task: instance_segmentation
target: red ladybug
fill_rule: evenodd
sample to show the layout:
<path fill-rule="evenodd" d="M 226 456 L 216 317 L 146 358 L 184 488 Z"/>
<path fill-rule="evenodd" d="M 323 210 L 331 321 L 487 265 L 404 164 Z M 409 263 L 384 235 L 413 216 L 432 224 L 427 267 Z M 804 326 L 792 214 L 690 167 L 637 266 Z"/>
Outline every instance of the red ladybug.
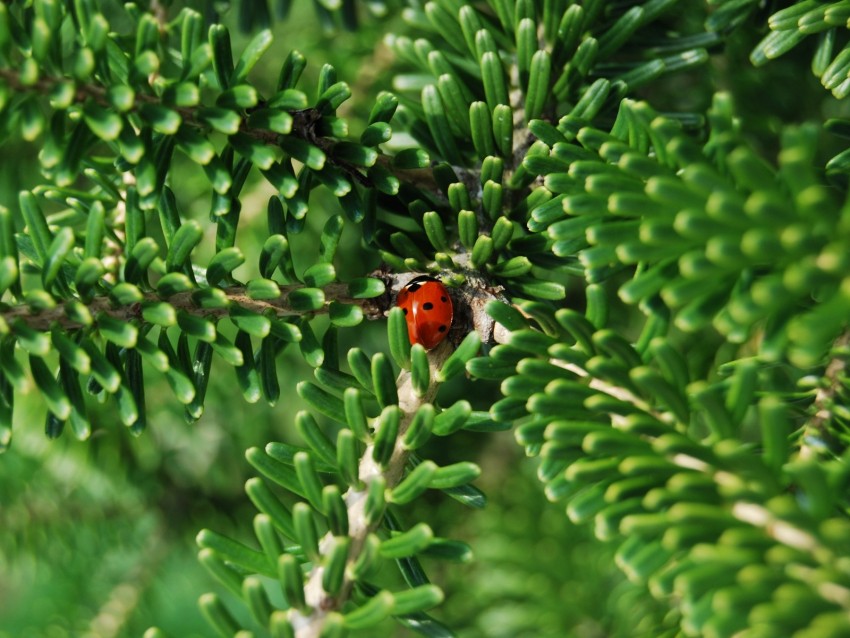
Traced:
<path fill-rule="evenodd" d="M 411 344 L 420 344 L 428 350 L 433 349 L 447 336 L 453 317 L 453 308 L 451 299 L 444 285 L 436 278 L 429 276 L 418 276 L 406 284 L 398 293 L 397 304 L 405 314 Z"/>

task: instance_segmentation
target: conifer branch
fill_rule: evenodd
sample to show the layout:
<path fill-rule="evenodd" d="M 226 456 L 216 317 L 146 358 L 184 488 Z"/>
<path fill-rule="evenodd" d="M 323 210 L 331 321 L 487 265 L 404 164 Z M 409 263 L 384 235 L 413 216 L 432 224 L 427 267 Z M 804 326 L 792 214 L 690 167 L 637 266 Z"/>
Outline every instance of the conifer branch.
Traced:
<path fill-rule="evenodd" d="M 428 355 L 430 374 L 430 382 L 424 394 L 418 394 L 414 389 L 411 372 L 403 369 L 397 380 L 399 406 L 401 413 L 398 432 L 392 454 L 387 464 L 383 466 L 374 460 L 375 442 L 368 444 L 361 458 L 358 475 L 362 486 L 358 489 L 351 487 L 343 497 L 346 505 L 351 543 L 348 556 L 349 565 L 355 563 L 369 535 L 378 529 L 381 520 L 371 521 L 366 516 L 366 504 L 370 485 L 377 480 L 383 480 L 387 491 L 399 484 L 411 451 L 404 446 L 404 437 L 418 408 L 434 401 L 440 385 L 436 375 L 452 351 L 452 347 L 445 341 Z M 329 597 L 323 587 L 324 566 L 314 566 L 304 586 L 305 602 L 311 613 L 305 614 L 293 609 L 290 619 L 296 638 L 320 638 L 325 617 L 332 612 L 340 610 L 350 595 L 354 582 L 347 574 L 340 592 L 336 597 Z M 319 543 L 320 554 L 326 555 L 335 538 L 329 531 Z"/>
<path fill-rule="evenodd" d="M 829 362 L 821 379 L 821 383 L 816 393 L 811 409 L 812 416 L 804 425 L 800 439 L 799 458 L 804 459 L 813 459 L 823 449 L 825 442 L 832 438 L 829 431 L 829 426 L 833 418 L 833 408 L 838 395 L 841 390 L 847 367 L 846 349 L 850 343 L 850 329 L 838 337 L 832 347 L 833 357 Z"/>
<path fill-rule="evenodd" d="M 347 283 L 333 283 L 323 287 L 324 302 L 321 308 L 307 311 L 294 307 L 289 297 L 293 291 L 306 289 L 304 285 L 279 285 L 280 295 L 277 299 L 256 299 L 249 297 L 248 286 L 233 286 L 220 289 L 224 294 L 228 303 L 218 307 L 205 307 L 197 302 L 195 296 L 198 290 L 178 293 L 165 298 L 154 292 L 144 292 L 142 301 L 128 305 L 119 305 L 108 297 L 98 296 L 84 304 L 93 318 L 103 314 L 120 321 L 140 321 L 145 304 L 165 301 L 175 309 L 203 318 L 216 320 L 227 316 L 231 307 L 235 305 L 259 314 L 269 313 L 278 318 L 298 316 L 310 316 L 327 312 L 332 302 L 359 306 L 367 319 L 382 318 L 386 303 L 380 297 L 367 299 L 352 297 Z M 0 310 L 0 318 L 8 324 L 23 323 L 32 329 L 42 331 L 48 330 L 55 326 L 67 330 L 83 329 L 86 325 L 68 314 L 64 305 L 36 312 L 27 304 Z"/>

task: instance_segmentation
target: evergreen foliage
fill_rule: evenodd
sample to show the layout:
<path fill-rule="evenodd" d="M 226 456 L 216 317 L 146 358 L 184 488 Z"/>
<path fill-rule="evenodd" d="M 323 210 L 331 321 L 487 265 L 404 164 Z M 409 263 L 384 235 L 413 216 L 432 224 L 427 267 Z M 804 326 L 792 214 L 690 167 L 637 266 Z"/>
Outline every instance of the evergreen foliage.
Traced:
<path fill-rule="evenodd" d="M 600 552 L 626 574 L 604 630 L 621 635 L 822 637 L 850 635 L 850 520 L 848 514 L 850 252 L 849 153 L 836 139 L 850 136 L 849 5 L 804 0 L 777 11 L 751 0 L 621 2 L 546 0 L 310 2 L 324 29 L 383 34 L 388 82 L 357 83 L 328 64 L 311 69 L 305 56 L 275 40 L 272 29 L 290 19 L 296 3 L 238 2 L 223 16 L 221 3 L 23 0 L 0 3 L 0 140 L 7 149 L 37 148 L 39 181 L 0 204 L 0 445 L 14 458 L 21 397 L 34 389 L 46 408 L 45 434 L 87 440 L 111 418 L 143 438 L 155 435 L 151 390 L 164 380 L 188 422 L 202 421 L 209 390 L 271 405 L 293 436 L 249 447 L 244 456 L 253 471 L 235 515 L 255 536 L 205 528 L 197 534 L 200 562 L 216 582 L 216 593 L 199 593 L 199 607 L 215 636 L 333 637 L 392 633 L 389 618 L 422 636 L 451 636 L 462 624 L 464 587 L 440 561 L 468 564 L 474 554 L 498 567 L 488 546 L 516 543 L 524 572 L 552 576 L 527 539 L 545 531 L 507 526 L 458 540 L 440 535 L 453 527 L 428 503 L 436 497 L 458 519 L 487 516 L 485 489 L 532 490 L 523 477 L 534 468 L 544 495 L 576 525 L 591 528 Z M 455 300 L 456 316 L 449 338 L 432 351 L 410 344 L 404 316 L 391 302 L 412 273 L 440 276 Z M 475 629 L 483 635 L 564 635 L 577 629 L 548 626 L 546 603 L 573 595 L 520 593 L 521 610 L 499 626 L 498 614 Z M 525 452 L 513 488 L 489 479 L 487 454 L 474 449 L 508 429 Z M 379 347 L 360 340 L 368 319 L 383 327 Z M 550 522 L 552 509 L 528 496 L 530 510 Z M 282 355 L 306 364 L 278 369 Z M 581 573 L 560 580 L 582 587 Z"/>

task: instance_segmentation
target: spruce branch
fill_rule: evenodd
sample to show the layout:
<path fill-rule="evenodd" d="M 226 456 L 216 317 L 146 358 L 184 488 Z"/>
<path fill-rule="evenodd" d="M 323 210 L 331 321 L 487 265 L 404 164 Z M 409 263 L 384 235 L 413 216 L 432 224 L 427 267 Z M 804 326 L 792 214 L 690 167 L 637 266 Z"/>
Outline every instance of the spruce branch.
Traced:
<path fill-rule="evenodd" d="M 553 364 L 569 371 L 587 382 L 588 387 L 625 403 L 630 404 L 639 410 L 662 422 L 674 424 L 676 419 L 672 413 L 656 409 L 645 400 L 638 396 L 628 389 L 591 374 L 587 369 L 579 365 L 554 358 L 549 361 Z M 619 415 L 611 413 L 612 423 L 616 425 L 623 417 Z"/>
<path fill-rule="evenodd" d="M 833 354 L 822 376 L 810 411 L 812 415 L 803 426 L 800 441 L 799 458 L 804 460 L 815 458 L 823 449 L 825 444 L 833 438 L 830 432 L 830 425 L 834 417 L 834 405 L 843 386 L 847 367 L 847 348 L 850 343 L 850 329 L 836 339 L 831 350 Z"/>
<path fill-rule="evenodd" d="M 293 292 L 301 290 L 317 290 L 303 285 L 278 285 L 278 298 L 251 298 L 248 286 L 232 286 L 219 289 L 227 302 L 215 307 L 205 307 L 196 296 L 201 289 L 164 296 L 154 292 L 144 292 L 140 301 L 127 305 L 120 305 L 108 297 L 98 296 L 83 304 L 92 318 L 102 315 L 121 321 L 141 321 L 144 305 L 165 301 L 175 309 L 201 318 L 216 320 L 227 316 L 234 305 L 259 314 L 270 314 L 278 318 L 301 316 L 311 316 L 328 312 L 332 302 L 360 307 L 367 319 L 382 318 L 386 303 L 379 298 L 362 298 L 352 295 L 349 284 L 341 283 L 332 283 L 321 288 L 323 299 L 321 307 L 307 310 L 294 306 L 290 297 Z M 78 306 L 73 314 L 69 314 L 67 306 L 57 306 L 48 310 L 34 311 L 29 305 L 19 305 L 0 311 L 0 317 L 7 325 L 24 324 L 33 330 L 46 331 L 56 326 L 64 330 L 74 330 L 89 327 L 88 323 L 80 322 Z"/>
<path fill-rule="evenodd" d="M 372 186 L 371 181 L 352 163 L 334 157 L 334 148 L 337 141 L 317 134 L 316 127 L 323 115 L 317 108 L 287 109 L 286 111 L 292 118 L 291 130 L 287 133 L 317 146 L 328 155 L 332 163 L 364 186 Z M 163 106 L 176 112 L 187 126 L 204 131 L 209 130 L 209 125 L 199 117 L 197 107 L 183 106 L 168 103 L 155 94 L 136 92 L 133 98 L 134 103 L 127 113 L 138 113 L 141 105 Z M 0 68 L 0 80 L 4 80 L 17 93 L 32 91 L 48 96 L 60 84 L 68 81 L 68 78 L 45 75 L 40 76 L 32 85 L 22 81 L 20 71 Z M 256 106 L 239 113 L 240 121 L 237 132 L 266 145 L 279 147 L 282 133 L 265 128 L 253 126 L 248 122 L 251 112 L 263 107 L 263 102 L 259 102 Z M 81 82 L 74 82 L 74 103 L 81 105 L 90 100 L 100 106 L 109 109 L 114 108 L 108 97 L 107 90 L 98 84 Z"/>
<path fill-rule="evenodd" d="M 382 518 L 369 522 L 365 509 L 370 485 L 377 480 L 384 481 L 385 489 L 390 490 L 400 482 L 411 451 L 404 446 L 404 437 L 416 413 L 423 405 L 433 402 L 440 385 L 438 372 L 453 350 L 448 342 L 444 342 L 428 354 L 429 375 L 430 381 L 424 393 L 418 393 L 414 386 L 411 371 L 403 369 L 397 378 L 398 406 L 401 412 L 398 433 L 389 461 L 383 466 L 375 461 L 375 441 L 368 444 L 359 464 L 358 475 L 362 488 L 351 487 L 344 495 L 349 525 L 348 535 L 351 540 L 348 557 L 349 564 L 353 564 L 360 554 L 368 536 L 379 528 Z M 324 566 L 314 566 L 304 586 L 305 601 L 310 613 L 293 610 L 290 620 L 297 638 L 317 638 L 321 635 L 324 621 L 330 613 L 340 610 L 350 595 L 354 582 L 347 573 L 343 585 L 338 595 L 331 597 L 325 592 L 323 586 Z M 333 533 L 329 532 L 320 540 L 319 549 L 322 555 L 326 555 L 334 541 Z"/>

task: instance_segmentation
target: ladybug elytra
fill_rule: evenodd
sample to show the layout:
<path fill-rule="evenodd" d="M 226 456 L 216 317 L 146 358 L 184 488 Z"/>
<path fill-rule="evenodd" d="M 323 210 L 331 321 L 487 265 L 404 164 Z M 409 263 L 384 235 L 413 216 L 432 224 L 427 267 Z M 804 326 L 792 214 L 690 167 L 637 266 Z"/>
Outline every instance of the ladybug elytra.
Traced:
<path fill-rule="evenodd" d="M 427 275 L 416 277 L 406 284 L 400 291 L 397 297 L 397 304 L 404 312 L 411 344 L 420 344 L 428 350 L 432 349 L 445 339 L 451 326 L 453 315 L 452 301 L 444 285 L 436 278 Z"/>

